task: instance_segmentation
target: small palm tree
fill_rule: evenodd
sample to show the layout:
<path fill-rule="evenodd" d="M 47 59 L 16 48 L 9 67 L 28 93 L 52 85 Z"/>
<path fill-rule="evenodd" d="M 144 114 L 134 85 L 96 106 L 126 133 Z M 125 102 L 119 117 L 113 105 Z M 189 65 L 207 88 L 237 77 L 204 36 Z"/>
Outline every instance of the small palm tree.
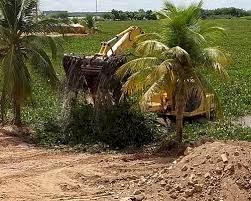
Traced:
<path fill-rule="evenodd" d="M 21 124 L 21 105 L 31 98 L 32 93 L 31 78 L 31 72 L 34 70 L 50 81 L 51 84 L 56 85 L 57 79 L 51 60 L 43 48 L 50 47 L 52 51 L 52 56 L 55 57 L 57 52 L 55 43 L 52 38 L 34 35 L 37 33 L 45 32 L 52 27 L 49 22 L 49 20 L 37 21 L 36 18 L 37 0 L 0 0 L 0 12 L 2 16 L 0 20 L 0 50 L 1 68 L 3 80 L 1 102 L 2 114 L 5 109 L 7 100 L 10 100 L 14 108 L 14 122 L 17 126 Z"/>
<path fill-rule="evenodd" d="M 211 46 L 214 33 L 224 33 L 223 29 L 219 27 L 215 27 L 208 25 L 203 25 L 200 20 L 200 15 L 202 3 L 197 4 L 193 4 L 186 8 L 181 9 L 169 2 L 165 2 L 165 7 L 159 14 L 165 24 L 163 36 L 155 33 L 149 34 L 144 34 L 138 37 L 136 44 L 136 52 L 139 57 L 125 64 L 118 70 L 117 74 L 121 77 L 130 75 L 123 87 L 123 93 L 131 95 L 136 94 L 142 94 L 140 101 L 142 106 L 147 104 L 153 95 L 173 92 L 174 108 L 176 112 L 176 137 L 179 142 L 182 140 L 183 126 L 183 117 L 187 101 L 192 88 L 196 87 L 202 90 L 204 97 L 207 90 L 211 89 L 210 85 L 206 81 L 201 73 L 200 69 L 206 68 L 216 70 L 222 74 L 226 75 L 225 67 L 228 63 L 228 57 L 218 48 Z"/>
<path fill-rule="evenodd" d="M 99 31 L 98 26 L 97 28 L 95 17 L 90 15 L 87 15 L 83 22 L 83 26 L 84 24 L 85 28 L 86 26 L 89 32 L 89 33 L 93 34 L 91 33 L 95 33 Z"/>

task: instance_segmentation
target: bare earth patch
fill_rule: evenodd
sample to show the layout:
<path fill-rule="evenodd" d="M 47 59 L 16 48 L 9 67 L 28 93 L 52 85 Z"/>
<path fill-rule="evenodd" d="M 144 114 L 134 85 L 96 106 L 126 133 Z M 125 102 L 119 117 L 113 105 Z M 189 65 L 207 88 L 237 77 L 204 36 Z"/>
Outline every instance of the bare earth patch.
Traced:
<path fill-rule="evenodd" d="M 249 200 L 251 191 L 251 144 L 244 142 L 229 142 L 225 143 L 221 142 L 207 143 L 199 147 L 192 149 L 187 149 L 186 155 L 177 159 L 170 157 L 160 157 L 143 154 L 126 155 L 120 154 L 116 155 L 100 154 L 93 155 L 87 154 L 74 154 L 37 148 L 28 144 L 23 143 L 19 138 L 2 132 L 0 136 L 0 200 L 78 200 L 85 201 L 89 200 L 112 201 L 118 200 L 131 201 L 150 200 L 148 201 L 173 200 L 223 200 L 230 201 L 238 200 L 242 201 Z"/>
<path fill-rule="evenodd" d="M 125 155 L 110 155 L 100 154 L 96 155 L 82 154 L 72 154 L 56 151 L 51 151 L 34 147 L 24 143 L 17 137 L 1 132 L 0 137 L 0 200 L 91 200 L 117 200 L 128 195 L 134 190 L 133 184 L 140 180 L 141 176 L 148 174 L 166 167 L 172 159 L 168 158 L 152 158 L 147 156 Z"/>

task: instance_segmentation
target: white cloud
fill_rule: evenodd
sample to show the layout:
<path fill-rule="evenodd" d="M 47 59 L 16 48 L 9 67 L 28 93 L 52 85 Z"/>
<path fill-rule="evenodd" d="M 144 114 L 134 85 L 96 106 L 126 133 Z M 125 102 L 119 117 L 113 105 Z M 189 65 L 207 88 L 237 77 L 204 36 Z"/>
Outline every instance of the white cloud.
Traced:
<path fill-rule="evenodd" d="M 123 10 L 137 10 L 141 8 L 147 9 L 158 10 L 162 7 L 163 0 L 98 0 L 98 5 L 99 11 L 107 11 L 113 9 L 113 8 Z M 40 0 L 41 8 L 44 10 L 58 10 L 79 11 L 95 11 L 96 5 L 96 0 Z M 204 7 L 207 8 L 230 7 L 237 7 L 242 8 L 247 10 L 251 9 L 251 0 L 204 0 Z M 184 6 L 197 0 L 172 0 L 178 5 Z"/>

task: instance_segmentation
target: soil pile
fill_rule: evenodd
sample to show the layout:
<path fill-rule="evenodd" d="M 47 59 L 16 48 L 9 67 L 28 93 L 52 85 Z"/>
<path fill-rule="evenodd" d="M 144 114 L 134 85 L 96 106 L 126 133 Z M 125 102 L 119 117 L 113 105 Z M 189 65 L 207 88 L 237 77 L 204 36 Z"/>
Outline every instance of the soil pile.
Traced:
<path fill-rule="evenodd" d="M 133 195 L 126 200 L 168 200 L 191 201 L 199 200 L 234 201 L 246 201 L 251 200 L 251 148 L 250 143 L 240 142 L 230 142 L 226 143 L 220 142 L 215 142 L 213 143 L 207 143 L 199 147 L 193 149 L 189 147 L 185 150 L 185 155 L 174 161 L 170 167 L 161 170 L 147 177 L 142 177 L 138 184 L 139 188 L 135 195 L 140 194 L 144 195 L 145 199 L 139 199 Z"/>

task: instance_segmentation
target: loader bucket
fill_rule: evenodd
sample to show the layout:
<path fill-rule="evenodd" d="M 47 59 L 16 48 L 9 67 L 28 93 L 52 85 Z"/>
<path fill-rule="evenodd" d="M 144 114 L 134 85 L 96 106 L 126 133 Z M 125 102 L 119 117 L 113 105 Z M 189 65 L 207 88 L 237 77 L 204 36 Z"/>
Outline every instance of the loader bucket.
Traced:
<path fill-rule="evenodd" d="M 126 62 L 125 56 L 112 56 L 108 58 L 101 56 L 83 56 L 65 55 L 63 59 L 63 66 L 65 71 L 67 82 L 67 87 L 69 90 L 77 92 L 77 91 L 86 90 L 90 91 L 91 94 L 96 94 L 98 90 L 108 91 L 106 93 L 119 93 L 114 90 L 119 90 L 120 83 L 114 74 L 115 74 L 116 70 Z"/>

